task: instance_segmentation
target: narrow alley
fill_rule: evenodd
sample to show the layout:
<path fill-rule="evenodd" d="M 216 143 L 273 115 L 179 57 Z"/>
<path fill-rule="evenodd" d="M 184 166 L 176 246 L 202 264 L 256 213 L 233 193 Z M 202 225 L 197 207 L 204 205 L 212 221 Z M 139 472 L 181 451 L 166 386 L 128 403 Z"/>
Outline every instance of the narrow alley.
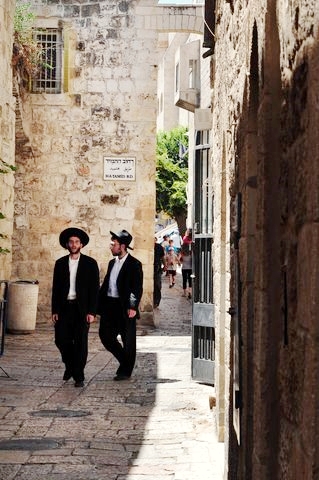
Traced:
<path fill-rule="evenodd" d="M 214 426 L 213 410 L 209 408 L 209 398 L 214 395 L 213 387 L 191 381 L 191 301 L 182 296 L 180 273 L 175 288 L 169 290 L 167 279 L 163 277 L 162 302 L 156 312 L 158 328 L 140 327 L 138 333 L 136 366 L 131 380 L 114 383 L 113 378 L 117 362 L 102 346 L 98 337 L 97 324 L 90 330 L 89 359 L 86 369 L 86 380 L 84 389 L 74 388 L 72 381 L 62 382 L 63 367 L 53 340 L 53 331 L 50 325 L 37 326 L 36 333 L 29 335 L 6 335 L 4 355 L 0 359 L 0 480 L 195 480 L 223 480 L 223 444 L 217 442 Z"/>

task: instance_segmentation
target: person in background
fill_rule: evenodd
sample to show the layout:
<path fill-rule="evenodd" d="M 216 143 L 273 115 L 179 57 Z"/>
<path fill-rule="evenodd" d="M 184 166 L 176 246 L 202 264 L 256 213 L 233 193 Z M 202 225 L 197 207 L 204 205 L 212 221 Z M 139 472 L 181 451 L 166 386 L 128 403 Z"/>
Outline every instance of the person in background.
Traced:
<path fill-rule="evenodd" d="M 111 352 L 118 361 L 119 365 L 114 380 L 117 381 L 125 380 L 130 378 L 135 364 L 136 354 L 136 319 L 140 318 L 138 308 L 142 296 L 143 288 L 143 274 L 142 265 L 140 261 L 127 252 L 128 249 L 132 250 L 130 246 L 133 237 L 124 229 L 117 233 L 110 232 L 111 238 L 110 248 L 114 258 L 109 262 L 107 272 L 99 293 L 98 306 L 98 312 L 101 316 L 100 321 L 99 335 L 102 343 L 107 350 Z M 118 335 L 121 336 L 122 343 L 119 342 Z"/>
<path fill-rule="evenodd" d="M 172 248 L 173 248 L 174 252 L 177 253 L 176 248 L 175 248 L 173 239 L 170 238 L 168 241 L 168 246 L 166 248 L 165 252 L 167 255 Z"/>
<path fill-rule="evenodd" d="M 175 231 L 170 237 L 171 240 L 173 240 L 173 243 L 175 250 L 176 253 L 180 253 L 181 249 L 181 239 L 180 235 L 178 231 Z"/>
<path fill-rule="evenodd" d="M 182 239 L 182 245 L 186 245 L 184 244 L 191 245 L 192 243 L 192 229 L 188 228 L 185 233 L 185 234 Z"/>
<path fill-rule="evenodd" d="M 165 253 L 167 247 L 169 246 L 168 235 L 164 235 L 163 238 L 162 244 L 161 244 L 164 250 Z"/>
<path fill-rule="evenodd" d="M 69 254 L 57 260 L 54 267 L 52 293 L 52 319 L 55 329 L 55 343 L 61 354 L 62 360 L 66 366 L 62 380 L 66 381 L 73 377 L 76 387 L 84 387 L 84 370 L 86 365 L 88 353 L 88 334 L 90 325 L 95 319 L 99 286 L 99 269 L 96 261 L 92 258 L 81 253 L 81 249 L 89 243 L 89 237 L 83 230 L 76 228 L 68 228 L 60 234 L 59 240 L 62 247 L 68 250 Z"/>
<path fill-rule="evenodd" d="M 177 253 L 176 254 L 175 249 L 172 245 L 168 247 L 168 251 L 166 256 L 165 259 L 166 268 L 169 276 L 169 288 L 172 288 L 175 284 L 175 279 L 177 267 L 178 264 L 179 266 L 179 261 Z"/>
<path fill-rule="evenodd" d="M 182 266 L 182 278 L 183 296 L 186 297 L 186 296 L 190 299 L 192 295 L 192 280 L 191 276 L 192 272 L 192 251 L 191 246 L 187 243 L 183 243 L 181 250 L 180 259 Z M 188 290 L 187 288 L 188 285 Z"/>
<path fill-rule="evenodd" d="M 162 277 L 162 266 L 164 263 L 164 250 L 162 246 L 157 242 L 157 238 L 155 236 L 154 247 L 154 272 L 153 283 L 154 281 L 153 290 L 153 304 L 155 309 L 159 306 L 161 299 Z"/>
<path fill-rule="evenodd" d="M 162 244 L 161 244 L 164 250 L 164 254 L 166 257 L 167 251 L 167 249 L 169 245 L 168 235 L 164 235 L 163 237 L 163 241 Z M 166 269 L 165 262 L 164 260 L 164 268 L 166 272 L 166 276 L 168 276 L 168 273 Z"/>

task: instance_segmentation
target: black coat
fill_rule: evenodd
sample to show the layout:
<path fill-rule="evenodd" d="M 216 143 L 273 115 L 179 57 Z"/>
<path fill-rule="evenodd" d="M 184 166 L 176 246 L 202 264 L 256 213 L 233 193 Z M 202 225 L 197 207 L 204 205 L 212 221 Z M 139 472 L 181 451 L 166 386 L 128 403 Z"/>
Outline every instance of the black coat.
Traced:
<path fill-rule="evenodd" d="M 154 271 L 158 271 L 161 270 L 162 264 L 164 262 L 164 258 L 165 254 L 164 249 L 160 244 L 156 243 L 154 245 Z"/>
<path fill-rule="evenodd" d="M 89 314 L 95 315 L 97 308 L 97 300 L 99 288 L 99 269 L 96 261 L 87 255 L 81 254 L 80 256 L 76 278 L 76 298 L 80 309 L 81 315 L 85 316 Z M 57 260 L 54 268 L 52 292 L 52 314 L 59 314 L 66 304 L 70 286 L 69 263 L 69 254 Z"/>
<path fill-rule="evenodd" d="M 137 311 L 137 318 L 139 318 L 139 313 L 138 308 L 143 292 L 143 271 L 141 262 L 131 255 L 129 253 L 122 266 L 117 279 L 117 286 L 120 299 L 124 312 L 131 308 Z M 110 274 L 116 259 L 112 259 L 109 263 L 106 275 L 105 277 L 99 293 L 98 306 L 98 314 L 103 315 L 106 311 L 106 303 L 109 284 Z"/>

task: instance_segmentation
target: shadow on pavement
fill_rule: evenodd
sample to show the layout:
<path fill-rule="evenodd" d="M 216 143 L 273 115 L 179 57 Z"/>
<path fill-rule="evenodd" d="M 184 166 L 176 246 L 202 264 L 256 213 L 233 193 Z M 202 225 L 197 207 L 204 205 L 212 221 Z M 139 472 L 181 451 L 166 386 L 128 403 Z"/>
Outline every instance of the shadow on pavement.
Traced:
<path fill-rule="evenodd" d="M 162 301 L 155 313 L 159 325 L 158 329 L 140 329 L 137 339 L 137 359 L 132 378 L 128 381 L 114 382 L 113 377 L 117 368 L 117 362 L 102 346 L 98 337 L 98 324 L 94 325 L 89 334 L 89 358 L 86 370 L 86 380 L 84 389 L 74 388 L 72 381 L 62 382 L 62 375 L 64 370 L 54 343 L 53 328 L 48 325 L 38 325 L 35 332 L 30 335 L 6 335 L 6 352 L 1 358 L 1 365 L 10 377 L 0 376 L 0 480 L 91 480 L 168 480 L 174 478 L 185 480 L 200 480 L 213 477 L 209 443 L 213 437 L 212 421 L 209 417 L 208 396 L 211 389 L 191 381 L 190 377 L 191 359 L 191 301 L 182 296 L 181 275 L 177 275 L 176 287 L 169 289 L 167 280 L 163 275 Z"/>

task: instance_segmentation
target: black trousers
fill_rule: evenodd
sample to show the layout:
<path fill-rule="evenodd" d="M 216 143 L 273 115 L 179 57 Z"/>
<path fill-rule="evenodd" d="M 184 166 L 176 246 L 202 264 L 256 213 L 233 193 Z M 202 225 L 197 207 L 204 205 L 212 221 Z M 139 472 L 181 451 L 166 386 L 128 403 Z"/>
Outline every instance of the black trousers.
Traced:
<path fill-rule="evenodd" d="M 62 360 L 64 362 L 66 370 L 72 375 L 75 381 L 84 381 L 84 369 L 86 365 L 88 353 L 88 339 L 89 325 L 80 313 L 77 303 L 67 303 L 63 311 L 59 314 L 59 318 L 55 325 L 55 343 L 61 354 Z"/>
<path fill-rule="evenodd" d="M 192 272 L 192 269 L 182 269 L 182 279 L 183 289 L 185 290 L 187 287 L 187 282 L 189 286 L 190 289 L 192 286 L 192 280 L 191 276 Z"/>
<path fill-rule="evenodd" d="M 162 272 L 161 268 L 154 268 L 154 283 L 153 300 L 153 304 L 155 305 L 159 305 L 161 300 L 162 277 Z"/>
<path fill-rule="evenodd" d="M 116 374 L 121 374 L 131 376 L 135 364 L 136 356 L 136 317 L 132 318 L 129 318 L 126 311 L 124 311 L 119 299 L 108 297 L 106 303 L 105 310 L 101 314 L 99 332 L 100 339 L 105 348 L 113 354 L 120 364 Z M 121 337 L 122 343 L 117 339 L 119 334 Z"/>

